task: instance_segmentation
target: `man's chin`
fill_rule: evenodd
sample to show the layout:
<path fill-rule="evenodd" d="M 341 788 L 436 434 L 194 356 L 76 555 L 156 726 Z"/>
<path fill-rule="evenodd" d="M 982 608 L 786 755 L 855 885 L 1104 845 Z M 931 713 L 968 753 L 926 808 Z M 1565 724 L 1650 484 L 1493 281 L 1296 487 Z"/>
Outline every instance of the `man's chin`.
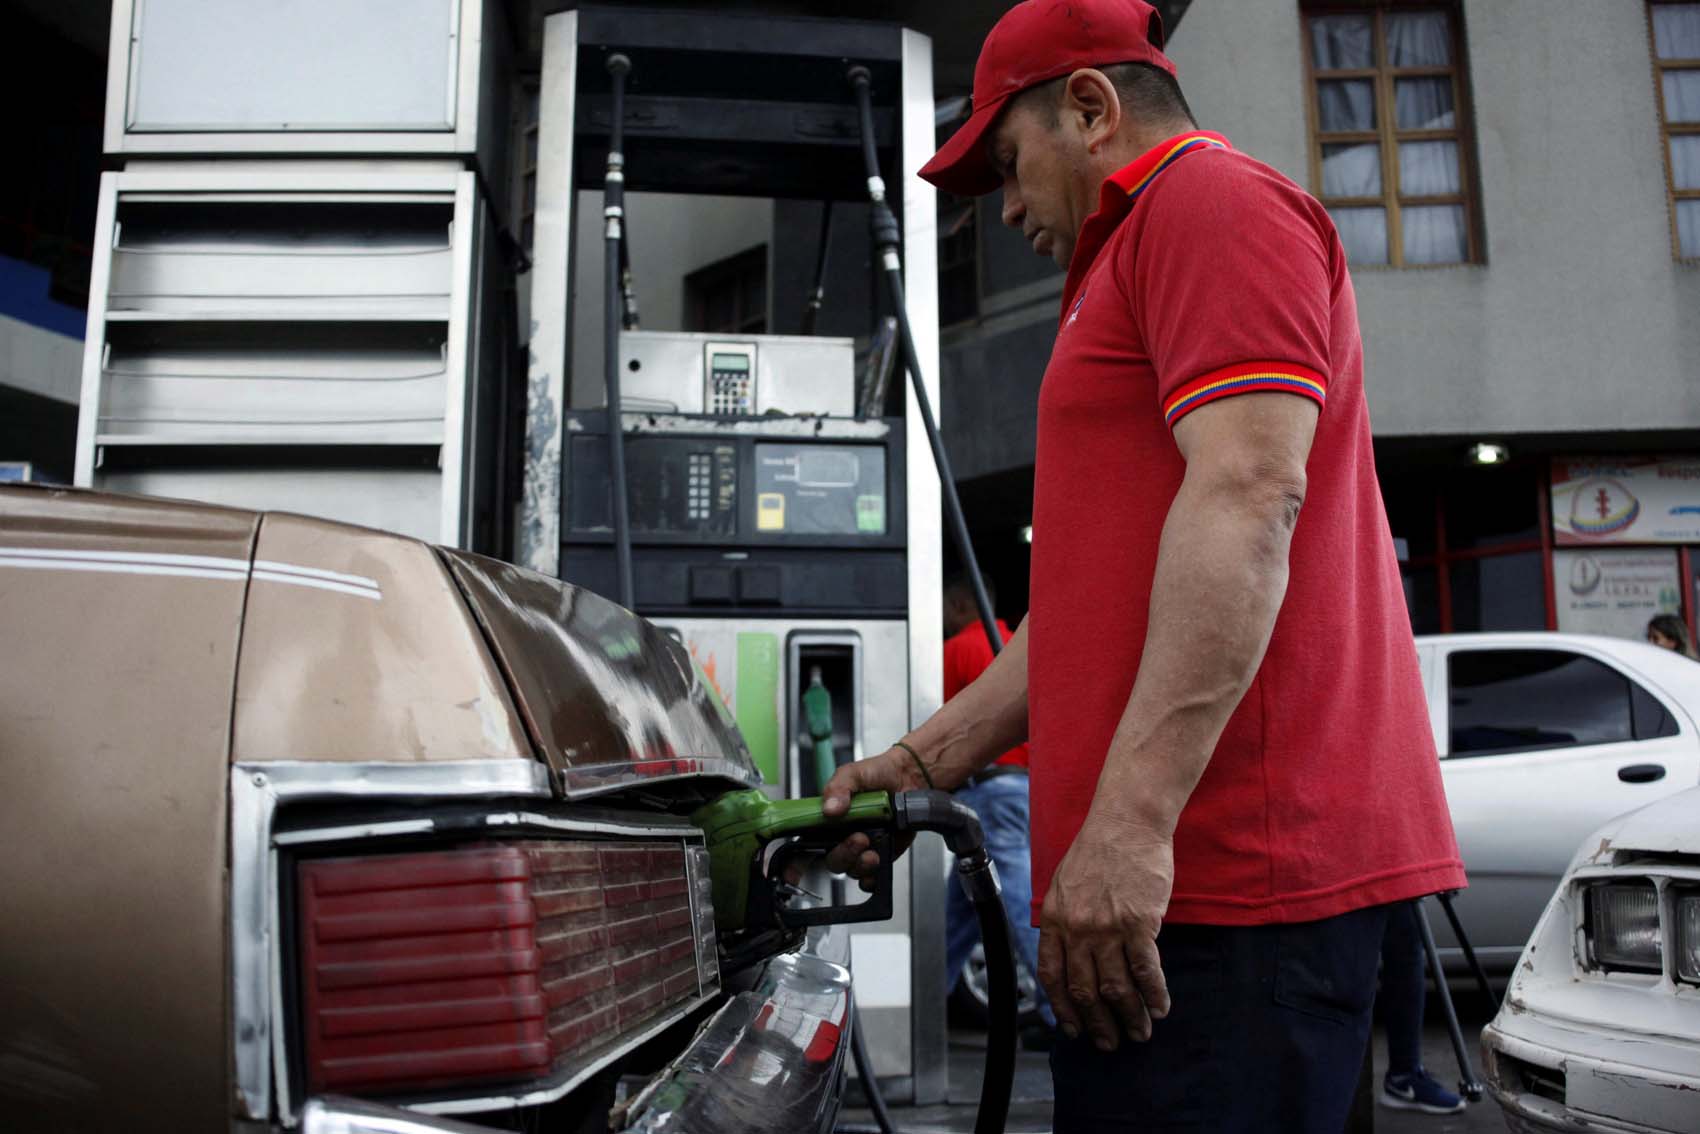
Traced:
<path fill-rule="evenodd" d="M 1060 268 L 1066 271 L 1069 266 L 1072 256 L 1072 245 L 1065 246 L 1058 243 L 1052 245 L 1048 252 L 1049 258 Z"/>

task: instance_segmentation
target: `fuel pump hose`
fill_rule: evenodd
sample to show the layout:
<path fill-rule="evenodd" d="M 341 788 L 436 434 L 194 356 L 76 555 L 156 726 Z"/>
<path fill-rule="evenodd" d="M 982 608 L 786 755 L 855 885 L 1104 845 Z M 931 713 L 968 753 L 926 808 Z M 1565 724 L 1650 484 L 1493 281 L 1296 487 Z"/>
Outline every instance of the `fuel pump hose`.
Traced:
<path fill-rule="evenodd" d="M 995 868 L 985 848 L 983 831 L 975 811 L 943 791 L 910 791 L 893 796 L 894 828 L 900 832 L 932 831 L 941 835 L 956 858 L 956 874 L 976 913 L 987 959 L 988 1001 L 989 1016 L 987 1050 L 974 1134 L 1002 1134 L 1007 1120 L 1015 1061 L 1017 1018 L 1016 978 L 1010 928 L 1002 904 Z M 896 1134 L 870 1065 L 858 1018 L 853 1024 L 852 1054 L 880 1134 Z M 867 1128 L 841 1124 L 839 1134 L 861 1134 Z"/>

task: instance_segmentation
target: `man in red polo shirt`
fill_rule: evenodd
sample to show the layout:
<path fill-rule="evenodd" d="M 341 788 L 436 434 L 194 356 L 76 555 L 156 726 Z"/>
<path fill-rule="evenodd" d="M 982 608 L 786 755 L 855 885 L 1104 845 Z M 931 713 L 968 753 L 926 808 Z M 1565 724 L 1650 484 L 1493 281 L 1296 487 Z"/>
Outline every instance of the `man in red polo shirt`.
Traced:
<path fill-rule="evenodd" d="M 1068 271 L 1055 346 L 1039 395 L 1030 614 L 982 678 L 885 754 L 841 770 L 827 788 L 829 812 L 843 808 L 852 790 L 955 786 L 1023 737 L 1030 740 L 1035 914 L 1041 928 L 1040 969 L 1064 1035 L 1053 1055 L 1057 1129 L 1339 1130 L 1364 1054 L 1387 905 L 1463 884 L 1372 454 L 1354 296 L 1341 244 L 1325 209 L 1290 180 L 1195 125 L 1164 54 L 1156 11 L 1140 0 L 1027 0 L 1008 11 L 986 39 L 975 71 L 974 114 L 921 173 L 959 195 L 1003 190 L 1003 219 Z M 855 838 L 833 855 L 834 864 L 864 874 L 872 854 Z"/>

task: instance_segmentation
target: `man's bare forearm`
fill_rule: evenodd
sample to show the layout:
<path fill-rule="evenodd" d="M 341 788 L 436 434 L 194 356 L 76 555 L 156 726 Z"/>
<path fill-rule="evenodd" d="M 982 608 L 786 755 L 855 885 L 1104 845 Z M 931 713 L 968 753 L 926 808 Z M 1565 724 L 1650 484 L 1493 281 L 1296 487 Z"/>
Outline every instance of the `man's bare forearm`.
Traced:
<path fill-rule="evenodd" d="M 1152 590 L 1149 623 L 1138 677 L 1111 744 L 1094 799 L 1093 812 L 1170 836 L 1228 721 L 1248 689 L 1262 661 L 1287 586 L 1289 541 L 1304 491 L 1302 472 L 1286 479 L 1190 478 L 1180 488 L 1165 522 Z"/>
<path fill-rule="evenodd" d="M 946 790 L 957 788 L 976 772 L 1027 739 L 1027 623 L 1025 618 L 989 668 L 904 739 L 919 752 L 935 785 Z"/>

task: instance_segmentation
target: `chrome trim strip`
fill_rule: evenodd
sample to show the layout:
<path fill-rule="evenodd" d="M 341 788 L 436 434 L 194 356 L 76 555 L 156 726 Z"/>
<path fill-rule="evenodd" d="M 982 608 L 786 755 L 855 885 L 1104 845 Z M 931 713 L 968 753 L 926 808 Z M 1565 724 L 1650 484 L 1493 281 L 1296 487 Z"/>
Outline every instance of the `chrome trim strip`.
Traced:
<path fill-rule="evenodd" d="M 273 846 L 280 847 L 315 842 L 336 841 L 346 839 L 425 833 L 435 829 L 435 823 L 429 819 L 403 820 L 284 832 L 274 834 L 272 841 Z"/>
<path fill-rule="evenodd" d="M 547 768 L 531 760 L 487 760 L 432 763 L 367 762 L 363 763 L 283 762 L 232 765 L 230 823 L 231 1024 L 235 1097 L 239 1117 L 269 1122 L 272 1108 L 273 1021 L 280 1018 L 276 991 L 277 945 L 273 931 L 276 914 L 276 881 L 272 853 L 272 825 L 279 802 L 320 797 L 367 798 L 386 796 L 414 797 L 551 796 Z M 293 1125 L 296 1116 L 282 1112 L 283 1123 Z"/>
<path fill-rule="evenodd" d="M 376 599 L 381 598 L 381 586 L 375 579 L 318 568 L 267 560 L 254 560 L 253 575 L 257 579 L 308 586 L 315 586 Z"/>
<path fill-rule="evenodd" d="M 486 824 L 491 827 L 514 826 L 530 826 L 573 833 L 670 838 L 701 838 L 701 831 L 684 819 L 667 822 L 647 821 L 643 824 L 628 824 L 617 822 L 582 820 L 544 815 L 533 812 L 505 812 L 486 815 Z"/>
<path fill-rule="evenodd" d="M 632 786 L 651 785 L 704 776 L 716 776 L 750 787 L 761 787 L 760 775 L 753 768 L 720 758 L 676 758 L 658 761 L 632 761 L 563 768 L 559 774 L 563 794 L 570 800 L 582 799 Z M 644 768 L 663 766 L 675 769 L 663 774 L 647 773 Z"/>

